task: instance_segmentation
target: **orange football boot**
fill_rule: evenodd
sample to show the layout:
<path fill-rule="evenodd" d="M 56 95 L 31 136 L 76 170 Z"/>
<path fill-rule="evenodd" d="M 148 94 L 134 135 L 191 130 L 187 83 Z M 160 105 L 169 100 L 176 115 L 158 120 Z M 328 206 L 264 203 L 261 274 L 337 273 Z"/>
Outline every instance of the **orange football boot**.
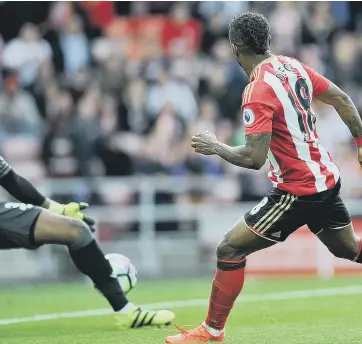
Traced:
<path fill-rule="evenodd" d="M 224 341 L 225 337 L 224 331 L 218 336 L 212 336 L 203 325 L 201 325 L 194 329 L 187 331 L 183 328 L 181 328 L 175 325 L 178 330 L 179 328 L 180 334 L 173 336 L 169 336 L 165 339 L 165 343 L 170 344 L 188 344 L 201 343 L 216 342 L 220 342 Z"/>

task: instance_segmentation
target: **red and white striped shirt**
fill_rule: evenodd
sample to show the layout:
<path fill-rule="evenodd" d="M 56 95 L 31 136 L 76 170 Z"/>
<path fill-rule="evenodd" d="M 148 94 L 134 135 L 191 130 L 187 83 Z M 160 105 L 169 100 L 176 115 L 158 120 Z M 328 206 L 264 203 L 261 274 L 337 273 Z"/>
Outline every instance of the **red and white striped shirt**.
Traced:
<path fill-rule="evenodd" d="M 268 175 L 274 187 L 295 195 L 310 195 L 333 188 L 339 179 L 339 169 L 329 154 L 321 145 L 316 130 L 316 117 L 311 106 L 311 102 L 313 98 L 326 91 L 329 85 L 329 80 L 295 59 L 282 56 L 272 56 L 256 67 L 251 75 L 251 82 L 245 89 L 243 94 L 242 111 L 246 135 L 265 133 L 272 133 L 268 159 L 270 163 L 270 170 Z"/>

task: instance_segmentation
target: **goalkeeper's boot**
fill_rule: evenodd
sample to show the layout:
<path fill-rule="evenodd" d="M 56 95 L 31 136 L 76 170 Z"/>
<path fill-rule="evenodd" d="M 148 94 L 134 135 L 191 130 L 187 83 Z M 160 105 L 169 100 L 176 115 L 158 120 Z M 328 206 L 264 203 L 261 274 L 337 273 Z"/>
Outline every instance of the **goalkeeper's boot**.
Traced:
<path fill-rule="evenodd" d="M 225 335 L 223 331 L 216 336 L 214 336 L 202 325 L 188 331 L 175 325 L 180 332 L 180 333 L 174 336 L 169 336 L 165 339 L 165 343 L 170 344 L 187 344 L 215 342 L 221 342 L 225 340 Z"/>
<path fill-rule="evenodd" d="M 148 326 L 167 326 L 171 324 L 173 319 L 175 318 L 175 314 L 173 312 L 166 310 L 156 310 L 158 311 L 145 310 L 136 306 L 132 305 L 128 311 L 124 312 L 117 313 L 116 318 L 117 325 L 122 329 L 134 328 L 138 328 Z"/>

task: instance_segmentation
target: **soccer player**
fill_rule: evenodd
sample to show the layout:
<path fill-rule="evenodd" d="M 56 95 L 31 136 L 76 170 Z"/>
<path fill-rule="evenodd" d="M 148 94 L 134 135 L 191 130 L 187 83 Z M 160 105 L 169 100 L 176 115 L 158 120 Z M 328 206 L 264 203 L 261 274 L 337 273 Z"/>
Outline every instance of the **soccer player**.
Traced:
<path fill-rule="evenodd" d="M 269 177 L 273 185 L 272 191 L 265 196 L 259 204 L 245 214 L 224 237 L 217 247 L 217 268 L 212 287 L 207 317 L 200 327 L 187 331 L 181 329 L 181 333 L 166 338 L 166 343 L 189 343 L 222 342 L 225 337 L 224 329 L 226 321 L 236 299 L 243 288 L 246 261 L 247 255 L 286 240 L 288 236 L 305 224 L 328 248 L 335 256 L 362 263 L 361 240 L 354 232 L 350 216 L 339 194 L 341 186 L 339 170 L 332 158 L 321 145 L 316 130 L 316 117 L 311 106 L 312 100 L 316 98 L 324 103 L 332 105 L 350 130 L 358 149 L 358 160 L 362 167 L 362 125 L 360 117 L 351 99 L 333 83 L 296 59 L 273 55 L 270 51 L 271 32 L 268 22 L 262 15 L 254 13 L 245 13 L 234 18 L 229 25 L 229 38 L 232 50 L 238 62 L 250 78 L 250 82 L 244 91 L 242 99 L 242 116 L 245 128 L 246 142 L 243 146 L 231 147 L 218 141 L 212 133 L 206 132 L 192 137 L 192 146 L 196 152 L 206 155 L 217 155 L 234 165 L 250 169 L 260 169 L 268 158 L 270 164 Z"/>
<path fill-rule="evenodd" d="M 154 325 L 168 325 L 174 318 L 175 314 L 167 310 L 149 311 L 137 307 L 127 300 L 116 278 L 112 276 L 112 269 L 104 254 L 93 236 L 91 229 L 95 222 L 80 211 L 87 207 L 87 203 L 71 203 L 63 205 L 46 198 L 28 181 L 17 174 L 4 159 L 0 156 L 0 185 L 6 189 L 10 194 L 22 203 L 0 202 L 0 249 L 11 249 L 16 248 L 35 249 L 45 244 L 54 244 L 63 245 L 68 248 L 70 257 L 78 269 L 92 280 L 95 286 L 108 301 L 114 311 L 118 323 L 121 328 L 135 328 Z"/>

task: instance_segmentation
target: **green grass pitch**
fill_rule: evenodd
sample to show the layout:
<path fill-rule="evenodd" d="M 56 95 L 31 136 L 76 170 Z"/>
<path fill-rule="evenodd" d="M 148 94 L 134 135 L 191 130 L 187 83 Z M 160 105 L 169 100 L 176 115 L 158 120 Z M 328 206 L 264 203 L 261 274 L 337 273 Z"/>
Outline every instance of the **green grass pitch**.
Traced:
<path fill-rule="evenodd" d="M 330 344 L 347 344 L 362 343 L 362 277 L 338 278 L 332 280 L 298 279 L 247 280 L 242 296 L 232 312 L 226 329 L 227 335 L 226 344 L 303 344 L 307 343 Z M 69 318 L 5 325 L 0 325 L 0 344 L 150 344 L 163 343 L 165 337 L 171 333 L 163 329 L 143 329 L 120 331 L 116 328 L 112 316 L 103 315 L 89 317 Z M 30 317 L 40 314 L 47 314 L 107 308 L 107 304 L 89 285 L 60 285 L 0 288 L 0 324 L 4 319 Z M 205 279 L 161 281 L 155 282 L 141 281 L 136 289 L 129 294 L 131 301 L 143 304 L 162 302 L 172 302 L 208 298 L 211 279 Z M 177 316 L 175 322 L 179 325 L 198 325 L 204 318 L 207 305 L 190 306 L 173 309 Z M 319 295 L 311 295 L 317 291 Z"/>

